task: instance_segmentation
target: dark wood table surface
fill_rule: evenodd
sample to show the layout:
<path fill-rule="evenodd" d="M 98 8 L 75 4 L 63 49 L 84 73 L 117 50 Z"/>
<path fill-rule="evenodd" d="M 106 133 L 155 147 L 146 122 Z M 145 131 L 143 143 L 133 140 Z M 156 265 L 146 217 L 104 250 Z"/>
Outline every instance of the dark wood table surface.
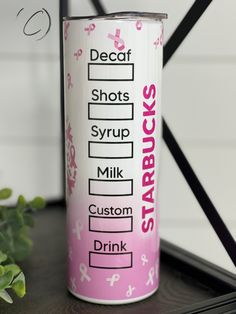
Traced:
<path fill-rule="evenodd" d="M 0 314 L 44 314 L 48 313 L 52 314 L 87 313 L 87 314 L 106 313 L 118 314 L 135 313 L 141 314 L 143 313 L 154 314 L 170 313 L 175 310 L 218 296 L 219 294 L 186 275 L 161 262 L 161 281 L 159 290 L 154 295 L 147 299 L 133 304 L 112 306 L 91 304 L 80 300 L 76 298 L 67 292 L 66 283 L 66 247 L 65 212 L 64 208 L 57 207 L 44 210 L 35 216 L 36 224 L 32 233 L 32 237 L 34 241 L 34 248 L 31 256 L 27 261 L 22 264 L 27 280 L 27 295 L 22 299 L 14 298 L 14 303 L 10 305 L 0 301 Z"/>

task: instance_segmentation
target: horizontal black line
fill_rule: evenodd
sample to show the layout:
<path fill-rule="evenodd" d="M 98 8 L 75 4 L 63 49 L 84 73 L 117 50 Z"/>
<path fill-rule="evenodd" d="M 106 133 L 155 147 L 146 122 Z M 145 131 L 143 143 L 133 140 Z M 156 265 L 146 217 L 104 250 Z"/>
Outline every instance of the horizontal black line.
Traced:
<path fill-rule="evenodd" d="M 133 182 L 133 179 L 129 179 L 115 180 L 111 179 L 111 180 L 106 179 L 108 180 L 102 179 L 93 179 L 89 178 L 89 181 L 95 181 L 110 182 Z"/>
<path fill-rule="evenodd" d="M 94 230 L 90 228 L 89 231 L 89 232 L 104 233 L 112 233 L 110 234 L 117 233 L 126 233 L 133 232 L 133 230 L 132 229 L 124 231 L 108 231 Z"/>
<path fill-rule="evenodd" d="M 132 79 L 92 79 L 90 78 L 87 80 L 92 81 L 112 81 L 110 82 L 117 81 L 122 82 L 125 81 L 123 82 L 128 81 L 134 81 L 133 77 Z"/>
<path fill-rule="evenodd" d="M 104 255 L 116 255 L 114 256 L 119 255 L 131 255 L 132 257 L 133 253 L 134 252 L 123 252 L 119 253 L 121 252 L 113 253 L 98 252 L 94 251 L 89 251 L 89 254 L 93 253 L 91 254 Z"/>
<path fill-rule="evenodd" d="M 120 118 L 119 119 L 117 118 L 111 118 L 107 119 L 101 118 L 89 118 L 89 120 L 98 121 L 131 121 L 135 119 L 131 118 L 124 118 L 126 119 L 122 118 L 124 119 Z"/>
<path fill-rule="evenodd" d="M 106 105 L 108 106 L 119 105 L 123 106 L 127 105 L 131 105 L 131 106 L 135 103 L 131 102 L 127 103 L 121 103 L 109 102 L 103 103 L 105 102 L 90 102 L 87 104 L 91 105 L 89 104 L 94 105 Z"/>
<path fill-rule="evenodd" d="M 120 267 L 111 267 L 113 266 L 109 267 L 105 267 L 97 266 L 93 266 L 89 265 L 89 267 L 93 268 L 106 269 L 123 269 L 132 268 L 133 266 L 132 265 L 128 266 Z"/>
<path fill-rule="evenodd" d="M 132 228 L 128 230 L 116 231 L 107 231 L 105 230 L 103 231 L 89 228 L 89 232 L 103 233 L 114 234 L 114 233 L 117 234 L 124 233 L 128 233 L 133 232 Z"/>
<path fill-rule="evenodd" d="M 89 158 L 96 159 L 114 159 L 112 160 L 116 159 L 114 160 L 125 159 L 133 159 L 133 156 L 131 156 L 125 157 L 127 156 L 123 157 L 109 157 L 95 156 L 91 156 L 90 154 Z"/>
<path fill-rule="evenodd" d="M 133 194 L 131 194 L 132 192 L 129 194 L 101 194 L 91 193 L 90 191 L 89 195 L 98 196 L 113 197 L 120 197 L 129 196 L 133 196 Z"/>
<path fill-rule="evenodd" d="M 133 144 L 133 141 L 121 142 L 111 142 L 97 141 L 89 141 L 89 143 L 104 144 Z"/>
<path fill-rule="evenodd" d="M 108 216 L 109 217 L 105 216 L 100 216 L 90 215 L 88 216 L 94 218 L 109 219 L 120 219 L 129 218 L 133 218 L 133 216 L 126 216 L 116 217 L 118 216 L 114 217 Z"/>
<path fill-rule="evenodd" d="M 118 66 L 130 65 L 134 66 L 134 63 L 100 63 L 102 62 L 96 63 L 91 62 L 87 64 L 90 66 L 91 65 L 120 65 Z"/>

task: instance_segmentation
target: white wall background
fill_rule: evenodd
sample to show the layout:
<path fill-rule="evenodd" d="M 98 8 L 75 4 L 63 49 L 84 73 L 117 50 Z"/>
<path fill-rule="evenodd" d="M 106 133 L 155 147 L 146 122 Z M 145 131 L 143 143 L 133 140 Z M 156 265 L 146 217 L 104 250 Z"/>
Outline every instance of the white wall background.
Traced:
<path fill-rule="evenodd" d="M 236 42 L 234 37 L 236 4 L 235 0 L 222 1 L 214 0 L 164 70 L 163 77 L 163 114 L 202 182 L 234 236 L 236 237 L 236 212 L 235 197 L 236 185 L 235 181 L 236 171 L 236 125 L 235 121 L 236 111 Z M 0 104 L 1 111 L 0 120 L 0 185 L 11 185 L 17 191 L 30 195 L 36 192 L 53 199 L 61 195 L 60 121 L 59 104 L 59 56 L 57 48 L 58 30 L 55 23 L 50 34 L 41 43 L 31 42 L 17 36 L 17 41 L 10 40 L 19 28 L 14 29 L 13 17 L 15 20 L 16 3 L 12 0 L 0 4 L 0 23 L 7 24 L 11 18 L 11 32 L 5 35 L 5 28 L 0 27 L 1 36 L 9 45 L 0 45 L 1 93 L 8 96 Z M 163 143 L 160 185 L 161 211 L 162 220 L 161 227 L 162 237 L 231 271 L 235 271 L 233 265 L 209 224 Z M 167 12 L 169 17 L 165 24 L 165 41 L 169 37 L 192 4 L 193 0 L 148 0 L 144 1 L 130 0 L 101 0 L 107 12 L 130 10 L 161 12 Z M 70 0 L 70 15 L 90 15 L 96 13 L 89 0 Z M 54 8 L 56 1 L 45 2 L 45 7 L 54 12 L 53 20 L 57 21 L 57 12 Z M 23 98 L 21 93 L 25 86 L 30 87 Z M 29 1 L 24 4 L 38 4 L 37 0 Z"/>
<path fill-rule="evenodd" d="M 9 186 L 14 189 L 14 200 L 19 193 L 23 193 L 27 198 L 39 194 L 51 199 L 59 198 L 62 192 L 61 175 L 60 121 L 59 48 L 59 6 L 57 0 L 23 0 L 19 1 L 9 0 L 0 2 L 0 36 L 1 40 L 0 49 L 0 177 L 0 187 Z M 23 29 L 25 24 L 32 14 L 42 9 L 44 6 L 49 13 L 52 21 L 51 28 L 47 36 L 41 40 L 37 40 L 47 31 L 48 21 L 46 13 L 40 13 L 28 24 L 26 31 L 33 33 L 41 29 L 39 33 L 34 36 L 24 36 Z M 17 13 L 22 9 L 21 13 L 17 17 Z"/>

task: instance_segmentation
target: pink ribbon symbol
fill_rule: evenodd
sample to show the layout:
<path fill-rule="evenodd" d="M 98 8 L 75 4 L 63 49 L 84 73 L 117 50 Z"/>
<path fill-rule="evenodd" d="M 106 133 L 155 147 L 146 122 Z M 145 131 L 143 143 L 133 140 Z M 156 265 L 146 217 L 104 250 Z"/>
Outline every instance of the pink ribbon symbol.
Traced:
<path fill-rule="evenodd" d="M 69 194 L 72 194 L 73 188 L 75 187 L 77 171 L 77 165 L 75 160 L 76 154 L 75 148 L 73 144 L 73 137 L 71 131 L 72 131 L 71 126 L 68 120 L 67 118 L 67 121 L 68 125 L 65 132 L 66 144 L 67 172 L 67 185 Z M 68 80 L 68 87 L 69 89 L 71 84 L 72 86 L 71 80 L 71 76 L 68 72 L 67 76 Z"/>
<path fill-rule="evenodd" d="M 163 43 L 163 26 L 162 28 L 160 38 L 160 44 L 162 47 Z"/>
<path fill-rule="evenodd" d="M 141 257 L 142 265 L 144 266 L 147 262 L 148 264 L 148 260 L 145 254 L 142 254 Z"/>
<path fill-rule="evenodd" d="M 70 247 L 68 252 L 68 256 L 71 261 L 72 261 L 72 257 L 73 255 L 71 247 Z"/>
<path fill-rule="evenodd" d="M 76 222 L 76 226 L 75 227 L 72 231 L 76 236 L 78 240 L 81 240 L 81 233 L 83 229 L 83 226 L 81 222 L 77 220 Z"/>
<path fill-rule="evenodd" d="M 156 49 L 158 46 L 158 45 L 162 46 L 163 44 L 163 29 L 162 27 L 161 35 L 158 37 L 154 43 Z"/>
<path fill-rule="evenodd" d="M 70 163 L 70 168 L 75 168 L 76 170 L 77 166 L 75 160 L 75 149 L 74 145 L 71 145 L 70 148 L 70 157 L 69 155 Z"/>
<path fill-rule="evenodd" d="M 70 25 L 70 23 L 69 22 L 65 22 L 64 33 L 64 37 L 66 41 L 68 37 L 68 29 Z"/>
<path fill-rule="evenodd" d="M 76 291 L 77 288 L 76 283 L 76 278 L 70 278 L 70 285 L 72 289 L 72 291 Z"/>
<path fill-rule="evenodd" d="M 136 28 L 137 30 L 141 30 L 142 28 L 142 23 L 139 19 L 136 23 Z"/>
<path fill-rule="evenodd" d="M 69 193 L 70 194 L 72 194 L 72 191 L 75 185 L 75 179 L 71 179 L 69 174 L 69 170 L 67 173 L 67 182 Z"/>
<path fill-rule="evenodd" d="M 105 278 L 107 279 L 105 280 L 111 283 L 109 284 L 111 287 L 115 285 L 113 284 L 118 281 L 119 281 L 120 277 L 120 275 L 118 274 L 113 274 L 112 277 Z"/>
<path fill-rule="evenodd" d="M 154 267 L 151 267 L 148 273 L 148 279 L 146 283 L 147 287 L 150 283 L 152 286 L 154 283 L 154 278 L 153 280 L 155 273 Z"/>
<path fill-rule="evenodd" d="M 93 31 L 95 28 L 96 27 L 94 23 L 90 24 L 89 25 L 89 26 L 83 29 L 86 31 L 87 31 L 88 35 L 90 35 L 91 31 Z"/>
<path fill-rule="evenodd" d="M 75 55 L 77 62 L 80 56 L 81 56 L 83 51 L 81 50 L 83 49 L 78 49 L 77 52 L 74 53 L 74 57 Z"/>
<path fill-rule="evenodd" d="M 154 43 L 155 47 L 156 50 L 158 46 L 160 41 L 159 36 Z"/>
<path fill-rule="evenodd" d="M 120 29 L 116 29 L 116 31 L 115 35 L 110 34 L 109 32 L 108 37 L 108 38 L 114 40 L 114 47 L 120 51 L 124 49 L 125 47 L 124 40 L 120 38 Z"/>
<path fill-rule="evenodd" d="M 80 280 L 83 282 L 85 280 L 89 281 L 87 282 L 91 281 L 91 277 L 89 276 L 87 272 L 88 270 L 86 265 L 82 263 L 81 262 L 79 268 L 81 275 Z"/>
<path fill-rule="evenodd" d="M 67 86 L 68 84 L 68 89 L 73 88 L 73 85 L 71 75 L 69 72 L 67 75 L 67 84 L 68 82 Z"/>
<path fill-rule="evenodd" d="M 66 130 L 66 140 L 71 142 L 72 144 L 73 135 L 72 137 L 71 130 L 72 130 L 69 122 L 67 129 Z"/>
<path fill-rule="evenodd" d="M 130 285 L 129 284 L 128 289 L 126 292 L 126 297 L 131 297 L 133 293 L 133 292 L 135 289 L 135 287 L 133 287 Z"/>

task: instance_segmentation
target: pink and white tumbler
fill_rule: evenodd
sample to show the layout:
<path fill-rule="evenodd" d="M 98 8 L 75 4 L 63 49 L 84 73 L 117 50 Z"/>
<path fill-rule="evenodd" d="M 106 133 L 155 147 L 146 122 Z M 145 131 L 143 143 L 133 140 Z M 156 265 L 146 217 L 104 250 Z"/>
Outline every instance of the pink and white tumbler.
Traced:
<path fill-rule="evenodd" d="M 167 14 L 128 12 L 120 12 L 102 16 L 66 18 L 64 22 L 65 129 L 67 202 L 68 258 L 69 264 L 68 285 L 71 293 L 81 299 L 92 302 L 106 304 L 119 304 L 139 301 L 151 295 L 158 289 L 159 281 L 159 213 L 157 191 L 161 129 L 161 85 L 163 42 L 163 25 L 162 20 Z"/>

